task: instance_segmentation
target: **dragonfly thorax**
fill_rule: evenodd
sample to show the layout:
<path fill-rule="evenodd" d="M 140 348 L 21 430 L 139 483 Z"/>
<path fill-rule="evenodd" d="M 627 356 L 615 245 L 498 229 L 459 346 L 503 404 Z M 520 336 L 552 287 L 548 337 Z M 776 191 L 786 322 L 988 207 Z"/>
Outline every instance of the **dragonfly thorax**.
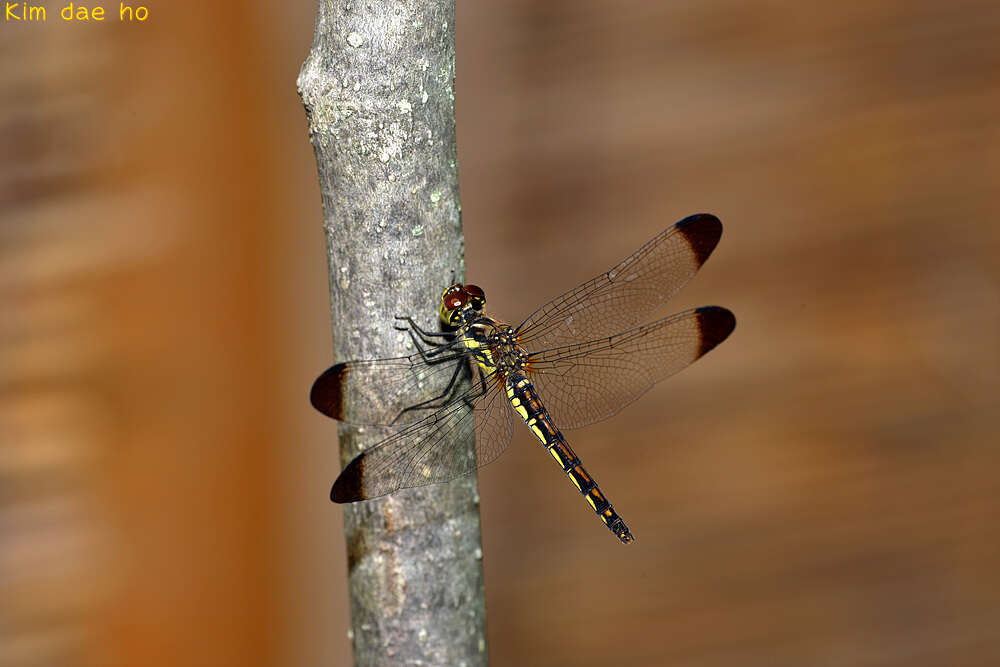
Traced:
<path fill-rule="evenodd" d="M 494 322 L 497 327 L 492 335 L 488 339 L 488 346 L 492 353 L 496 368 L 503 373 L 509 373 L 515 370 L 523 369 L 527 362 L 528 354 L 517 342 L 514 331 L 511 327 Z"/>
<path fill-rule="evenodd" d="M 523 369 L 528 360 L 528 353 L 518 344 L 514 330 L 509 325 L 480 314 L 473 322 L 460 328 L 460 337 L 464 345 L 472 352 L 473 357 L 486 374 L 496 372 L 507 374 L 519 369 Z"/>
<path fill-rule="evenodd" d="M 522 370 L 528 362 L 528 352 L 518 344 L 512 328 L 504 324 L 490 320 L 495 327 L 494 331 L 488 338 L 486 344 L 492 354 L 493 364 L 498 371 L 506 375 L 518 370 Z"/>

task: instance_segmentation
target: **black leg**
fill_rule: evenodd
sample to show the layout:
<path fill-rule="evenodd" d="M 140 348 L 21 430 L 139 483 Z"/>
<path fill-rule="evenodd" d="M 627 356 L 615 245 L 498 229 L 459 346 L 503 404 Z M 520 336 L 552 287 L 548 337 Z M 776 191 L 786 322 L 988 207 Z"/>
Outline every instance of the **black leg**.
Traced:
<path fill-rule="evenodd" d="M 429 361 L 431 363 L 437 363 L 439 360 L 430 361 L 433 358 L 445 352 L 453 351 L 457 348 L 461 349 L 459 346 L 460 341 L 452 341 L 452 342 L 436 347 L 433 349 L 422 354 L 422 357 Z M 468 356 L 464 352 L 457 356 Z"/>
<path fill-rule="evenodd" d="M 465 353 L 457 353 L 452 356 L 434 359 L 439 355 L 445 352 L 454 352 L 459 346 L 459 341 L 452 341 L 438 345 L 433 345 L 431 350 L 426 350 L 417 336 L 412 330 L 407 330 L 413 343 L 424 362 L 428 364 L 434 364 L 467 356 Z M 422 342 L 427 345 L 427 340 Z"/>
<path fill-rule="evenodd" d="M 448 398 L 456 384 L 462 368 L 466 366 L 462 363 L 456 363 L 454 372 L 451 377 L 447 386 L 438 396 L 405 408 L 394 418 L 392 424 L 397 421 L 406 413 L 410 411 L 417 410 L 435 409 L 443 407 L 451 401 Z M 466 359 L 466 355 L 461 355 L 459 359 Z"/>
<path fill-rule="evenodd" d="M 475 370 L 476 374 L 477 372 L 478 379 L 482 393 L 481 395 L 486 395 L 488 388 L 486 382 L 486 376 L 480 367 L 476 365 Z"/>
<path fill-rule="evenodd" d="M 474 371 L 478 377 L 478 382 L 480 386 L 481 392 L 476 398 L 483 396 L 487 393 L 488 387 L 486 383 L 486 376 L 478 366 L 476 366 Z M 471 409 L 475 409 L 475 405 L 472 398 L 467 395 L 463 398 L 466 405 Z"/>
<path fill-rule="evenodd" d="M 429 332 L 424 330 L 415 323 L 411 317 L 407 316 L 400 316 L 396 315 L 394 319 L 407 322 L 409 329 L 419 334 L 426 344 L 432 344 L 426 339 L 437 338 L 454 338 L 456 334 L 453 332 Z"/>

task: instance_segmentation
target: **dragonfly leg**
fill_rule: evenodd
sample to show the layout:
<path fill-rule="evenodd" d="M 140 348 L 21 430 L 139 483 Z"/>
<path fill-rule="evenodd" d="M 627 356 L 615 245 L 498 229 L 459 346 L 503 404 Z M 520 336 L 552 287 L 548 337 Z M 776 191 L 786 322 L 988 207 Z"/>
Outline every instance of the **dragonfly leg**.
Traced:
<path fill-rule="evenodd" d="M 464 397 L 466 402 L 471 408 L 473 398 L 477 398 L 485 395 L 489 389 L 486 380 L 487 376 L 485 375 L 480 367 L 474 365 L 473 372 L 477 377 L 472 381 L 478 382 L 480 389 L 480 393 L 471 398 L 468 396 Z"/>
<path fill-rule="evenodd" d="M 483 372 L 482 369 L 477 366 L 475 369 L 478 376 L 479 381 L 482 392 L 481 396 L 484 395 L 488 392 L 488 387 L 486 381 L 486 376 Z"/>
<path fill-rule="evenodd" d="M 399 331 L 406 331 L 410 336 L 412 342 L 425 362 L 432 363 L 431 358 L 440 354 L 445 351 L 453 350 L 459 346 L 460 341 L 457 339 L 441 343 L 423 337 L 433 335 L 422 330 L 414 324 L 410 318 L 406 318 L 399 316 L 395 317 L 399 320 L 408 320 L 412 326 L 410 327 L 394 327 Z M 425 345 L 433 349 L 430 350 L 425 349 Z M 455 334 L 440 334 L 443 335 L 453 336 Z"/>
<path fill-rule="evenodd" d="M 449 397 L 457 383 L 458 377 L 462 369 L 465 365 L 459 362 L 455 364 L 455 370 L 451 377 L 447 386 L 440 394 L 432 398 L 410 406 L 404 409 L 394 418 L 392 423 L 397 422 L 405 413 L 416 410 L 438 409 L 446 405 L 449 401 Z M 455 359 L 465 359 L 463 355 Z"/>
<path fill-rule="evenodd" d="M 454 341 L 435 348 L 422 354 L 423 358 L 431 363 L 439 362 L 441 359 L 431 361 L 432 358 L 445 352 L 451 351 L 460 346 L 459 341 Z M 447 357 L 443 360 L 449 360 L 453 358 L 466 357 L 466 354 L 460 354 L 453 357 Z"/>
<path fill-rule="evenodd" d="M 486 380 L 486 376 L 477 365 L 474 370 L 478 377 L 478 382 L 480 386 L 481 392 L 478 396 L 472 397 L 466 395 L 463 399 L 465 403 L 469 408 L 474 409 L 475 407 L 474 399 L 485 395 L 489 389 Z"/>
<path fill-rule="evenodd" d="M 423 360 L 428 363 L 436 363 L 442 361 L 441 359 L 433 360 L 432 358 L 448 351 L 452 351 L 460 346 L 461 341 L 457 339 L 449 341 L 445 343 L 438 343 L 420 338 L 418 334 L 413 329 L 407 328 L 396 328 L 401 331 L 405 330 L 408 332 L 414 345 Z M 465 355 L 456 355 L 456 357 L 449 357 L 443 360 L 449 360 Z M 425 349 L 424 345 L 429 345 L 432 349 Z"/>
<path fill-rule="evenodd" d="M 436 345 L 430 350 L 424 348 L 420 341 L 414 333 L 410 330 L 411 339 L 424 362 L 428 364 L 434 364 L 465 358 L 467 355 L 463 353 L 458 353 L 451 356 L 437 357 L 445 352 L 451 352 L 460 347 L 459 341 L 453 341 L 440 345 Z"/>
<path fill-rule="evenodd" d="M 455 338 L 455 332 L 430 332 L 419 327 L 411 317 L 398 315 L 394 318 L 399 321 L 405 321 L 409 326 L 404 328 L 417 333 L 423 340 L 425 344 L 434 345 L 429 339 L 438 338 Z"/>

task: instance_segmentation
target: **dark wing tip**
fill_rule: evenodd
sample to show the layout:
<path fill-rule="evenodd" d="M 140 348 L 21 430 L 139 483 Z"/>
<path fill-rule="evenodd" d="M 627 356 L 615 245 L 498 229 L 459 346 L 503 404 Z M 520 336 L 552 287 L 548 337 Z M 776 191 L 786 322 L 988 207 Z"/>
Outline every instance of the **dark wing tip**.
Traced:
<path fill-rule="evenodd" d="M 732 312 L 725 308 L 716 306 L 706 306 L 695 309 L 701 341 L 698 356 L 702 356 L 726 339 L 734 329 L 736 324 L 735 317 Z"/>
<path fill-rule="evenodd" d="M 348 365 L 341 363 L 329 368 L 318 377 L 313 384 L 310 393 L 310 401 L 315 409 L 332 418 L 342 420 L 343 415 L 342 402 L 343 395 L 342 386 L 348 371 Z"/>
<path fill-rule="evenodd" d="M 362 453 L 353 459 L 341 473 L 335 481 L 331 489 L 330 500 L 336 503 L 347 503 L 365 500 L 362 489 L 365 465 L 365 455 Z"/>
<path fill-rule="evenodd" d="M 688 242 L 699 266 L 705 262 L 720 240 L 722 232 L 722 223 L 716 216 L 706 213 L 690 215 L 675 224 L 675 228 L 683 234 Z"/>

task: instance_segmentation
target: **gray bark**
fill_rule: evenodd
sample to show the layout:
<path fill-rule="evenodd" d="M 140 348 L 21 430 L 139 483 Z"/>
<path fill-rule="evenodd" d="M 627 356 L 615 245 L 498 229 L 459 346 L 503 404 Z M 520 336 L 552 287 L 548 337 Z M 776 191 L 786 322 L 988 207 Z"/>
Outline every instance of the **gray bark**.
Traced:
<path fill-rule="evenodd" d="M 317 160 L 327 242 L 335 359 L 340 360 L 399 356 L 413 352 L 406 335 L 394 330 L 394 314 L 412 315 L 421 327 L 438 331 L 437 304 L 453 273 L 461 281 L 464 271 L 454 118 L 454 0 L 371 0 L 356 2 L 320 0 L 313 46 L 297 79 Z M 409 489 L 378 499 L 344 506 L 355 662 L 359 665 L 486 665 L 485 613 L 476 478 L 472 475 L 448 484 Z M 384 430 L 341 426 L 339 430 L 342 465 L 384 435 Z M 367 400 L 396 400 L 400 397 L 373 396 Z"/>

